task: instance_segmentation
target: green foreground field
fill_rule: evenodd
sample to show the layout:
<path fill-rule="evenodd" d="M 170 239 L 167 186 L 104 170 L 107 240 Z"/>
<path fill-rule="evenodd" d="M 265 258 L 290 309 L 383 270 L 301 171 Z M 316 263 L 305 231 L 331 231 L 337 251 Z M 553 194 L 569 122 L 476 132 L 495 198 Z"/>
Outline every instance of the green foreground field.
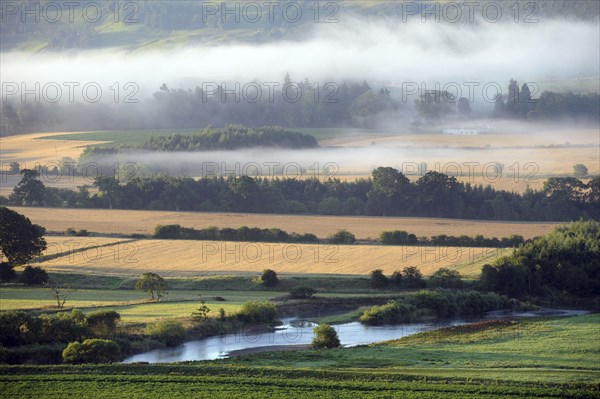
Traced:
<path fill-rule="evenodd" d="M 0 367 L 0 390 L 6 398 L 61 398 L 80 397 L 83 391 L 87 397 L 102 398 L 261 398 L 478 398 L 600 398 L 600 347 L 599 332 L 600 314 L 577 317 L 528 320 L 500 325 L 454 329 L 425 333 L 373 346 L 333 350 L 268 353 L 221 361 L 167 365 L 8 366 Z"/>

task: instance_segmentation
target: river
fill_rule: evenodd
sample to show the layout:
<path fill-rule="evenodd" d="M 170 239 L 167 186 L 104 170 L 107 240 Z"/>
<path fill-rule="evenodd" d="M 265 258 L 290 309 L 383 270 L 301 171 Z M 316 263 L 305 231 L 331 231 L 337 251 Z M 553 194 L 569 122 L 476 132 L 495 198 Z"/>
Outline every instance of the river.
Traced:
<path fill-rule="evenodd" d="M 308 321 L 292 318 L 282 320 L 282 324 L 273 331 L 265 332 L 255 332 L 248 330 L 243 330 L 234 334 L 230 334 L 186 342 L 176 347 L 158 349 L 134 355 L 125 359 L 123 363 L 145 362 L 154 363 L 169 363 L 173 362 L 211 360 L 226 358 L 234 351 L 257 349 L 273 348 L 290 347 L 310 344 L 313 338 L 313 329 L 315 324 Z M 545 309 L 541 311 L 517 313 L 507 312 L 493 312 L 481 318 L 468 320 L 460 318 L 429 323 L 414 323 L 397 325 L 377 326 L 367 326 L 357 322 L 346 323 L 333 326 L 336 330 L 343 347 L 349 347 L 396 339 L 421 332 L 452 326 L 489 319 L 511 317 L 566 316 L 585 314 L 585 311 L 560 310 Z"/>

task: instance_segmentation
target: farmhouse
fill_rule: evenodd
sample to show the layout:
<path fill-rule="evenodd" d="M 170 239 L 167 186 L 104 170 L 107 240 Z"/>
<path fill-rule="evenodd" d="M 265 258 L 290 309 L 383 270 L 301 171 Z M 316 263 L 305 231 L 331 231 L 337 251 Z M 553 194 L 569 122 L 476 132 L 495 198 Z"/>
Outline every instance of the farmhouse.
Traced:
<path fill-rule="evenodd" d="M 449 128 L 443 130 L 443 134 L 454 135 L 478 135 L 482 133 L 484 133 L 488 131 L 488 129 L 479 129 L 459 128 Z"/>

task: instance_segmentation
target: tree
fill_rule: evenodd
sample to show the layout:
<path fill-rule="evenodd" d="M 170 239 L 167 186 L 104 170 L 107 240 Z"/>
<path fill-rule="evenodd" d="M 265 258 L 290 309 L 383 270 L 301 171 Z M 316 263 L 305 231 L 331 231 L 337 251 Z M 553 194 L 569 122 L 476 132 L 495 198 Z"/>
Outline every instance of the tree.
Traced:
<path fill-rule="evenodd" d="M 122 358 L 120 348 L 114 341 L 102 339 L 87 339 L 81 343 L 77 341 L 70 343 L 63 351 L 62 356 L 65 363 L 81 364 L 84 363 L 110 363 L 119 361 Z"/>
<path fill-rule="evenodd" d="M 136 283 L 135 289 L 143 291 L 151 295 L 151 299 L 159 301 L 162 296 L 168 294 L 167 292 L 168 286 L 165 280 L 160 276 L 154 273 L 149 272 L 142 274 Z"/>
<path fill-rule="evenodd" d="M 379 213 L 385 216 L 396 213 L 397 209 L 406 202 L 410 189 L 410 181 L 406 176 L 397 170 L 391 167 L 379 167 L 372 172 L 372 189 L 367 193 L 367 197 L 379 207 Z"/>
<path fill-rule="evenodd" d="M 468 99 L 464 97 L 461 97 L 458 102 L 458 112 L 461 117 L 465 118 L 469 117 L 472 111 L 471 110 L 470 104 Z"/>
<path fill-rule="evenodd" d="M 497 94 L 495 98 L 495 100 L 493 112 L 493 117 L 496 118 L 503 118 L 506 114 L 506 107 L 504 103 L 504 100 L 501 94 Z"/>
<path fill-rule="evenodd" d="M 422 93 L 420 99 L 415 100 L 415 107 L 420 116 L 425 120 L 429 122 L 433 122 L 441 120 L 446 116 L 454 112 L 454 107 L 455 99 L 454 95 L 446 91 L 438 91 L 435 90 L 431 91 L 426 91 Z"/>
<path fill-rule="evenodd" d="M 508 97 L 506 105 L 506 109 L 508 114 L 513 118 L 518 117 L 520 104 L 520 95 L 518 83 L 516 80 L 511 79 L 509 84 L 508 93 Z"/>
<path fill-rule="evenodd" d="M 88 314 L 86 318 L 89 327 L 93 334 L 100 337 L 105 338 L 109 338 L 116 334 L 117 328 L 117 323 L 121 318 L 119 313 L 113 310 L 100 310 Z"/>
<path fill-rule="evenodd" d="M 265 269 L 262 274 L 260 278 L 261 282 L 262 285 L 266 287 L 272 287 L 276 286 L 279 282 L 279 280 L 277 274 L 274 270 L 270 269 Z"/>
<path fill-rule="evenodd" d="M 355 243 L 356 240 L 355 235 L 346 230 L 340 230 L 330 236 L 329 237 L 329 242 L 333 244 L 351 244 Z"/>
<path fill-rule="evenodd" d="M 197 321 L 202 323 L 203 322 L 207 320 L 210 309 L 206 304 L 205 300 L 201 297 L 200 298 L 200 305 L 198 309 L 194 312 L 192 313 L 192 317 Z"/>
<path fill-rule="evenodd" d="M 38 266 L 34 267 L 30 266 L 26 266 L 21 275 L 20 280 L 23 284 L 28 285 L 42 285 L 48 282 L 49 278 L 48 275 L 44 269 Z"/>
<path fill-rule="evenodd" d="M 70 294 L 76 290 L 70 288 L 69 284 L 64 284 L 62 285 L 56 282 L 48 281 L 44 283 L 48 288 L 54 297 L 57 303 L 57 308 L 63 308 L 66 301 Z"/>
<path fill-rule="evenodd" d="M 463 286 L 463 282 L 461 278 L 460 273 L 457 271 L 446 268 L 441 268 L 433 273 L 429 280 L 430 285 L 435 288 L 460 288 Z"/>
<path fill-rule="evenodd" d="M 93 185 L 98 188 L 98 189 L 108 200 L 110 210 L 113 208 L 113 200 L 119 188 L 119 184 L 118 180 L 113 177 L 99 176 L 94 179 Z"/>
<path fill-rule="evenodd" d="M 11 196 L 11 202 L 21 205 L 39 206 L 44 204 L 45 188 L 44 184 L 39 179 L 39 172 L 32 169 L 23 169 L 21 172 L 22 179 L 15 187 Z"/>
<path fill-rule="evenodd" d="M 16 212 L 5 207 L 0 207 L 0 243 L 2 254 L 7 258 L 8 262 L 11 266 L 19 265 L 27 262 L 39 255 L 46 249 L 46 242 L 43 236 L 46 233 L 44 228 L 31 222 L 28 218 Z"/>
<path fill-rule="evenodd" d="M 422 288 L 426 286 L 426 282 L 423 278 L 422 274 L 418 268 L 414 266 L 406 267 L 402 270 L 403 281 L 403 285 L 406 287 L 415 288 Z"/>
<path fill-rule="evenodd" d="M 579 177 L 584 177 L 588 175 L 588 169 L 585 165 L 581 164 L 577 164 L 573 166 L 574 172 L 575 175 Z"/>
<path fill-rule="evenodd" d="M 388 278 L 383 273 L 382 269 L 376 269 L 372 271 L 371 271 L 370 275 L 371 285 L 376 288 L 383 288 L 387 286 L 389 282 Z"/>
<path fill-rule="evenodd" d="M 335 348 L 340 346 L 340 341 L 338 337 L 337 332 L 332 327 L 327 324 L 321 324 L 313 329 L 314 335 L 311 345 L 312 349 L 328 349 Z"/>
<path fill-rule="evenodd" d="M 396 287 L 400 287 L 402 285 L 403 279 L 402 273 L 398 270 L 397 270 L 393 272 L 390 278 L 390 280 Z"/>
<path fill-rule="evenodd" d="M 9 281 L 15 279 L 16 275 L 16 273 L 12 266 L 7 262 L 0 262 L 0 280 L 3 281 Z"/>

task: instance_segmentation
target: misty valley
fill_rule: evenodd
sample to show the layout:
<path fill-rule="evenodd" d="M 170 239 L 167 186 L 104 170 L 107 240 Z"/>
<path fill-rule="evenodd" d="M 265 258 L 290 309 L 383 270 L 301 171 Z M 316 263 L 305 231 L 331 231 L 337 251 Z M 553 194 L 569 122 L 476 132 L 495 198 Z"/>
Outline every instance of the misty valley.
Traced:
<path fill-rule="evenodd" d="M 600 29 L 600 3 L 595 0 L 496 1 L 453 2 L 432 0 L 238 1 L 64 1 L 2 0 L 0 8 L 0 393 L 13 398 L 123 398 L 594 398 L 600 396 Z"/>

